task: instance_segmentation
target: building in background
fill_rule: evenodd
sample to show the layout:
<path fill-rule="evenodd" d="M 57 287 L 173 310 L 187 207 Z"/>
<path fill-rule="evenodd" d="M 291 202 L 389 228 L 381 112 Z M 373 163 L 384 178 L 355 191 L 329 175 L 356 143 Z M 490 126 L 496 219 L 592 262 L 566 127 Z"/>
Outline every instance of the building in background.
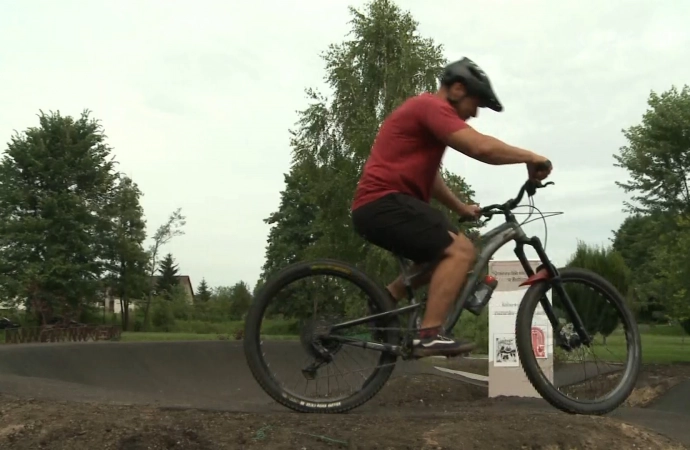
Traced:
<path fill-rule="evenodd" d="M 195 295 L 190 276 L 180 275 L 175 277 L 179 285 L 183 288 L 187 302 L 193 305 Z M 113 313 L 121 313 L 121 306 L 120 299 L 109 294 L 106 295 L 105 304 L 106 310 Z M 135 309 L 141 299 L 130 299 L 130 309 Z M 151 285 L 155 287 L 162 276 L 153 276 L 151 279 Z"/>

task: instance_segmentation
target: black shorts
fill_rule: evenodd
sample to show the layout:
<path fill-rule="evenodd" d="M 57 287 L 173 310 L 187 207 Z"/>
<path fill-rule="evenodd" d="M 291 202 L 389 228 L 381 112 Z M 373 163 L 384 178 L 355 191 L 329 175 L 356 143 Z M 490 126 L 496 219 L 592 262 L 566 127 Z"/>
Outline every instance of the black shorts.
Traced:
<path fill-rule="evenodd" d="M 355 231 L 367 241 L 377 246 L 417 263 L 431 262 L 441 257 L 446 248 L 454 241 L 448 231 L 458 234 L 458 228 L 453 226 L 441 211 L 422 201 L 411 196 L 399 193 L 392 193 L 359 207 L 352 211 L 352 220 Z"/>

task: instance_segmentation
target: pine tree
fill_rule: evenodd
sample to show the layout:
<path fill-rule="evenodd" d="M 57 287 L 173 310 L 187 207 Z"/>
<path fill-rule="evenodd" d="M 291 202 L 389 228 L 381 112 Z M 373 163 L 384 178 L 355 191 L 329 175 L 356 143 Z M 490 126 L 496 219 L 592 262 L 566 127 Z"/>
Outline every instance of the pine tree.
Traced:
<path fill-rule="evenodd" d="M 209 287 L 204 277 L 202 279 L 197 289 L 197 295 L 195 296 L 197 301 L 204 303 L 209 301 L 211 297 L 211 292 Z"/>
<path fill-rule="evenodd" d="M 175 287 L 179 284 L 177 279 L 178 271 L 178 266 L 175 262 L 171 253 L 169 253 L 160 261 L 159 268 L 160 277 L 157 284 L 158 293 L 168 299 L 171 299 Z"/>
<path fill-rule="evenodd" d="M 239 281 L 235 285 L 231 287 L 230 300 L 230 316 L 232 320 L 243 320 L 251 304 L 252 296 L 248 284 L 243 281 Z"/>

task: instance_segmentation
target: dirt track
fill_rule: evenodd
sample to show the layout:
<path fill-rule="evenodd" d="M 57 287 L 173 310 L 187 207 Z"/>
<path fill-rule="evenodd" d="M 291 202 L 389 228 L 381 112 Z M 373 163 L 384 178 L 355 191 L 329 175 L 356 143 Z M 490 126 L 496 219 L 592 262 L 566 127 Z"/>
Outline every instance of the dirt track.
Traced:
<path fill-rule="evenodd" d="M 333 416 L 294 414 L 262 398 L 253 402 L 240 402 L 237 411 L 228 412 L 148 406 L 144 404 L 122 406 L 104 404 L 103 391 L 79 397 L 79 402 L 64 400 L 80 391 L 74 383 L 53 385 L 65 392 L 51 391 L 52 400 L 46 398 L 45 380 L 29 379 L 24 387 L 35 386 L 35 399 L 28 400 L 32 389 L 24 389 L 19 396 L 10 393 L 0 394 L 0 449 L 16 450 L 43 449 L 87 450 L 106 449 L 128 450 L 165 449 L 209 450 L 214 449 L 312 449 L 331 448 L 388 449 L 586 449 L 636 448 L 657 449 L 690 448 L 663 436 L 644 430 L 637 425 L 655 412 L 641 408 L 623 408 L 616 418 L 599 418 L 566 415 L 536 402 L 486 398 L 486 388 L 469 385 L 447 377 L 422 373 L 406 372 L 398 375 L 367 405 L 349 414 Z M 686 366 L 648 368 L 642 375 L 636 396 L 648 402 L 672 384 L 668 380 L 690 379 L 690 367 Z M 203 398 L 215 389 L 219 398 L 230 398 L 226 388 L 217 386 L 198 387 L 198 394 Z M 252 380 L 244 380 L 242 396 L 256 395 Z M 182 385 L 164 385 L 161 381 L 160 388 L 170 394 Z M 216 379 L 208 366 L 201 379 Z M 143 404 L 161 399 L 153 396 L 141 398 Z M 98 379 L 82 377 L 82 381 L 93 383 Z M 181 375 L 192 373 L 187 369 L 179 369 Z M 240 411 L 251 404 L 251 413 Z M 114 364 L 108 371 L 119 374 Z M 110 386 L 115 387 L 118 380 L 109 380 Z M 199 361 L 205 360 L 210 355 L 201 354 Z M 60 383 L 65 383 L 66 374 L 62 373 Z M 14 371 L 27 370 L 25 364 Z M 138 398 L 135 394 L 126 401 Z"/>
<path fill-rule="evenodd" d="M 456 381 L 441 377 L 410 375 L 396 379 L 377 396 L 368 412 L 334 416 L 282 413 L 255 414 L 161 409 L 139 406 L 110 406 L 64 402 L 28 401 L 4 396 L 0 416 L 0 448 L 22 450 L 42 448 L 72 450 L 115 449 L 120 450 L 175 449 L 204 450 L 219 449 L 316 449 L 325 448 L 390 449 L 590 449 L 635 448 L 658 449 L 686 448 L 668 439 L 609 418 L 573 417 L 553 411 L 533 411 L 502 401 L 487 401 L 483 389 L 466 386 L 459 390 Z"/>

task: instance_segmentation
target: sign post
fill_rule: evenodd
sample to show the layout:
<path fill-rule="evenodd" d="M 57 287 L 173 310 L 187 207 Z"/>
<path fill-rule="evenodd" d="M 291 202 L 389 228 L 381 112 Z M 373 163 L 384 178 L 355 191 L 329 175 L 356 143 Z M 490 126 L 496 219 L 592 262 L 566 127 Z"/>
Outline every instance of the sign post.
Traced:
<path fill-rule="evenodd" d="M 489 274 L 498 279 L 498 284 L 489 303 L 489 352 L 488 356 L 489 368 L 489 397 L 506 396 L 539 397 L 539 395 L 529 382 L 521 366 L 517 351 L 515 336 L 516 317 L 519 306 L 528 286 L 518 286 L 527 279 L 519 260 L 509 261 L 489 261 Z M 542 307 L 538 305 L 532 320 L 532 346 L 543 373 L 549 380 L 553 382 L 553 339 L 551 326 Z M 534 271 L 541 262 L 537 260 L 530 260 L 530 265 Z M 550 291 L 546 296 L 551 300 Z"/>

